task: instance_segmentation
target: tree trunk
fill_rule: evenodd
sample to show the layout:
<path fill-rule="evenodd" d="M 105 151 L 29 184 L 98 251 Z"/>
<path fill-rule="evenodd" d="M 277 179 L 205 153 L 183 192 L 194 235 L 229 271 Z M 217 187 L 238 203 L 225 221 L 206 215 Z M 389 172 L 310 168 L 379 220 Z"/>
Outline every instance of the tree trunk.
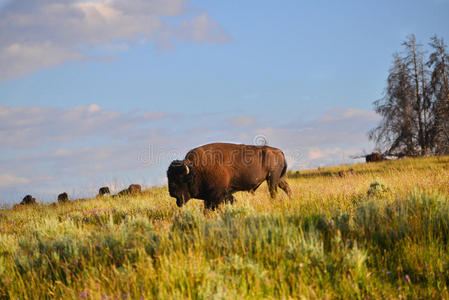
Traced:
<path fill-rule="evenodd" d="M 413 59 L 414 76 L 415 86 L 416 107 L 418 119 L 418 138 L 420 147 L 421 155 L 423 155 L 424 149 L 424 138 L 423 131 L 422 112 L 422 108 L 419 79 L 418 63 L 417 61 L 415 44 L 413 43 L 412 51 Z"/>

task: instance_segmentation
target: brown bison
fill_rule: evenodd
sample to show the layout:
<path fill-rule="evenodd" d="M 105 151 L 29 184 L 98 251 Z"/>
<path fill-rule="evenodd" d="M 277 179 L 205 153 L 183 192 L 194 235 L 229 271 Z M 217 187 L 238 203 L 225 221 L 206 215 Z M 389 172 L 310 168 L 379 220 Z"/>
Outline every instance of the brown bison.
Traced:
<path fill-rule="evenodd" d="M 69 201 L 68 196 L 69 195 L 65 192 L 60 194 L 59 194 L 57 199 L 58 201 L 58 203 L 64 203 Z"/>
<path fill-rule="evenodd" d="M 98 196 L 100 196 L 101 197 L 105 195 L 110 194 L 110 190 L 109 187 L 102 187 L 99 189 Z"/>
<path fill-rule="evenodd" d="M 131 184 L 128 188 L 121 191 L 116 195 L 118 196 L 131 195 L 135 195 L 141 193 L 141 186 L 137 184 Z"/>
<path fill-rule="evenodd" d="M 36 203 L 36 199 L 34 198 L 30 195 L 26 195 L 23 199 L 20 204 L 23 205 L 37 204 Z"/>
<path fill-rule="evenodd" d="M 283 152 L 276 148 L 265 146 L 240 145 L 227 143 L 213 143 L 196 148 L 188 152 L 184 160 L 176 160 L 171 163 L 167 171 L 168 185 L 170 196 L 176 198 L 176 203 L 180 207 L 190 199 L 195 198 L 204 200 L 206 209 L 214 209 L 224 201 L 233 203 L 235 200 L 232 194 L 238 191 L 255 191 L 266 179 L 271 197 L 275 197 L 278 187 L 282 188 L 289 197 L 292 193 L 286 181 L 286 174 L 287 166 Z"/>
<path fill-rule="evenodd" d="M 385 160 L 381 153 L 375 152 L 370 154 L 369 154 L 365 156 L 366 162 L 377 162 Z"/>
<path fill-rule="evenodd" d="M 137 184 L 131 184 L 128 188 L 129 193 L 134 195 L 135 194 L 141 193 L 141 185 Z"/>

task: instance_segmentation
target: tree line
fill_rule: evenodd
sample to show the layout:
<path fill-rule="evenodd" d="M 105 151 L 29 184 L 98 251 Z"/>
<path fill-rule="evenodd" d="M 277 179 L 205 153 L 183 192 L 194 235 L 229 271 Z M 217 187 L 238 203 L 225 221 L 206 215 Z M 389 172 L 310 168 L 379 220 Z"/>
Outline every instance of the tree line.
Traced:
<path fill-rule="evenodd" d="M 373 103 L 376 112 L 382 116 L 380 124 L 369 132 L 369 139 L 376 143 L 376 150 L 391 156 L 413 156 L 433 154 L 449 154 L 449 55 L 443 39 L 433 35 L 428 44 L 428 48 L 416 42 L 415 35 L 411 34 L 402 44 L 403 52 L 393 54 L 393 62 L 389 72 L 386 89 L 383 97 Z"/>

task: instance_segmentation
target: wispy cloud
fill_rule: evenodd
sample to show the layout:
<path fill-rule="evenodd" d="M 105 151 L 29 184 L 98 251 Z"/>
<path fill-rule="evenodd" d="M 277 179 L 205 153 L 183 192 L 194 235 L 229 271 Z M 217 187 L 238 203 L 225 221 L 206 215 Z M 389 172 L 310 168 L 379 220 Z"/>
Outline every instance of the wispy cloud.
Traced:
<path fill-rule="evenodd" d="M 29 183 L 30 181 L 29 179 L 10 174 L 0 174 L 0 188 L 7 188 L 11 187 L 22 186 Z"/>
<path fill-rule="evenodd" d="M 245 115 L 243 116 L 239 116 L 231 118 L 229 121 L 232 126 L 239 127 L 248 127 L 256 124 L 257 122 L 257 120 L 255 116 L 249 115 Z"/>
<path fill-rule="evenodd" d="M 128 184 L 140 170 L 144 173 L 145 164 L 139 160 L 140 153 L 150 144 L 170 144 L 171 140 L 161 127 L 163 122 L 169 122 L 174 117 L 165 113 L 148 111 L 123 113 L 103 109 L 97 104 L 69 108 L 10 106 L 0 105 L 0 139 L 3 143 L 0 152 L 0 189 L 3 198 L 8 197 L 10 201 L 19 199 L 23 193 L 35 193 L 41 197 L 54 197 L 48 191 L 62 192 L 62 188 L 83 189 L 92 182 L 99 184 L 111 181 L 118 172 L 122 183 Z M 92 189 L 86 192 L 92 193 Z"/>
<path fill-rule="evenodd" d="M 36 147 L 43 143 L 56 142 L 72 142 L 78 139 L 84 139 L 90 136 L 95 136 L 112 138 L 118 140 L 127 140 L 132 136 L 141 135 L 150 132 L 146 126 L 151 125 L 153 121 L 157 121 L 171 116 L 162 112 L 122 113 L 105 110 L 96 104 L 92 104 L 88 106 L 82 106 L 66 109 L 47 107 L 31 107 L 19 106 L 15 107 L 0 105 L 0 138 L 3 142 L 3 148 L 24 149 L 29 149 L 29 147 Z"/>
<path fill-rule="evenodd" d="M 316 119 L 308 122 L 296 121 L 285 123 L 287 125 L 269 126 L 265 123 L 258 123 L 257 126 L 248 127 L 242 126 L 249 123 L 252 124 L 252 119 L 247 116 L 234 117 L 230 119 L 231 124 L 238 125 L 233 127 L 231 131 L 245 143 L 252 143 L 255 136 L 264 136 L 269 144 L 283 149 L 287 156 L 289 166 L 293 168 L 308 168 L 323 165 L 354 162 L 349 156 L 362 152 L 364 150 L 369 151 L 372 146 L 368 141 L 367 136 L 367 131 L 375 126 L 380 118 L 372 111 L 349 108 L 344 109 L 332 109 Z"/>
<path fill-rule="evenodd" d="M 213 17 L 204 12 L 196 15 L 190 14 L 185 0 L 116 0 L 86 1 L 70 0 L 66 1 L 46 0 L 16 0 L 16 1 L 0 3 L 3 7 L 0 11 L 0 80 L 21 76 L 42 68 L 52 67 L 67 61 L 87 60 L 94 59 L 87 53 L 93 49 L 108 49 L 108 53 L 115 50 L 124 51 L 131 45 L 138 42 L 153 42 L 163 44 L 165 48 L 172 48 L 172 41 L 205 42 L 218 43 L 229 41 L 229 37 L 224 30 Z M 176 19 L 184 19 L 184 21 L 169 21 L 168 17 Z"/>

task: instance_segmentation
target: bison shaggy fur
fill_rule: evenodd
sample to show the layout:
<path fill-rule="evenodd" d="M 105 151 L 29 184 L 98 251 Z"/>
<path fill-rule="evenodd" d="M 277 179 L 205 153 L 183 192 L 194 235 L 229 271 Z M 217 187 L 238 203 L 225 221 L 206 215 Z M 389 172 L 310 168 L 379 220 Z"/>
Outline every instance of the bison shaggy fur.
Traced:
<path fill-rule="evenodd" d="M 167 171 L 169 194 L 175 198 L 179 208 L 192 198 L 204 200 L 205 208 L 214 209 L 222 202 L 234 202 L 233 192 L 242 191 L 254 192 L 263 182 L 267 181 L 271 197 L 275 197 L 278 187 L 284 190 L 287 195 L 291 196 L 291 191 L 286 179 L 287 166 L 283 152 L 275 147 L 224 143 L 214 143 L 198 147 L 188 152 L 183 160 L 176 160 L 171 163 Z"/>

